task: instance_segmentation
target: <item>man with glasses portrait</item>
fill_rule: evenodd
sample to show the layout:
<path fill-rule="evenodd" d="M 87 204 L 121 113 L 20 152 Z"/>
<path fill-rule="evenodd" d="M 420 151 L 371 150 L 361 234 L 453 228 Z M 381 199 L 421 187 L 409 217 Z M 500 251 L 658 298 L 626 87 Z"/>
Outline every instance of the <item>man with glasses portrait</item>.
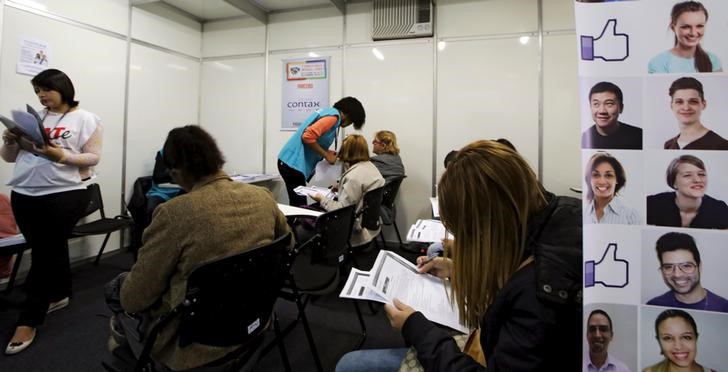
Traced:
<path fill-rule="evenodd" d="M 700 255 L 693 237 L 685 233 L 671 232 L 660 237 L 656 243 L 657 256 L 660 263 L 659 269 L 666 285 L 671 289 L 667 292 L 648 301 L 647 305 L 653 305 L 678 308 L 723 312 L 728 312 L 728 300 L 702 287 L 700 280 L 702 269 Z"/>

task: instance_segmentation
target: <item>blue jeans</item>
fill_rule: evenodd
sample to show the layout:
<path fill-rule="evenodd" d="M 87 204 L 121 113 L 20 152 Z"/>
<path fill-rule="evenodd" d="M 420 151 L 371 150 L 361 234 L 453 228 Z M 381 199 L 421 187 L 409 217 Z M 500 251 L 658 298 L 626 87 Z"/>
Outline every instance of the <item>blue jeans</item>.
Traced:
<path fill-rule="evenodd" d="M 335 372 L 355 372 L 362 371 L 373 372 L 397 372 L 408 350 L 407 348 L 397 348 L 395 349 L 381 349 L 359 350 L 347 353 L 337 362 Z"/>

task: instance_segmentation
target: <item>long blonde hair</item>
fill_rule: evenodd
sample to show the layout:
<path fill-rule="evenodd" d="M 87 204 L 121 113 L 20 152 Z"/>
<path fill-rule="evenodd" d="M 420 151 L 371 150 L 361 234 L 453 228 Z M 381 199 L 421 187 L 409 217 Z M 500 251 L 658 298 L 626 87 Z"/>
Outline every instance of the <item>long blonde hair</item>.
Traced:
<path fill-rule="evenodd" d="M 515 151 L 502 144 L 493 141 L 481 140 L 470 144 L 460 150 L 441 178 L 438 188 L 439 209 L 444 226 L 454 235 L 452 252 L 445 252 L 454 260 L 451 275 L 454 297 L 459 307 L 461 321 L 471 328 L 477 327 L 479 317 L 493 301 L 496 295 L 523 262 L 529 217 L 546 206 L 545 191 L 527 162 Z"/>

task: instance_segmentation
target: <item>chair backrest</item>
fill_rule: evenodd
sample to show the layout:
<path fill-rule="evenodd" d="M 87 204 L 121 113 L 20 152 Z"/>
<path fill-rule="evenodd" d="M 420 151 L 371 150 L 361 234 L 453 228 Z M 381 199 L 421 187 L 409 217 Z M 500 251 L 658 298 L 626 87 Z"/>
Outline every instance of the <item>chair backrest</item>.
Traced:
<path fill-rule="evenodd" d="M 102 197 L 99 184 L 95 183 L 91 183 L 87 188 L 90 194 L 90 200 L 89 204 L 81 217 L 82 218 L 86 217 L 98 210 L 100 212 L 101 218 L 105 218 L 105 213 L 104 213 Z"/>
<path fill-rule="evenodd" d="M 314 246 L 312 252 L 312 258 L 315 263 L 327 263 L 333 266 L 339 264 L 344 261 L 345 256 L 349 250 L 349 241 L 353 226 L 355 210 L 355 205 L 350 205 L 342 208 L 327 212 L 318 217 L 316 221 L 315 228 L 316 234 L 312 240 Z"/>
<path fill-rule="evenodd" d="M 389 182 L 385 184 L 382 199 L 381 206 L 391 209 L 394 207 L 395 199 L 402 182 L 406 176 L 404 175 L 391 178 Z"/>
<path fill-rule="evenodd" d="M 187 280 L 187 290 L 178 332 L 180 346 L 185 346 L 193 342 L 213 346 L 247 345 L 265 330 L 271 316 L 275 302 L 289 272 L 292 257 L 290 252 L 291 234 L 289 233 L 272 242 L 252 249 L 245 252 L 206 263 L 192 271 Z"/>
<path fill-rule="evenodd" d="M 382 204 L 384 190 L 385 186 L 380 187 L 366 192 L 363 197 L 363 205 L 361 210 L 357 214 L 357 216 L 361 215 L 362 219 L 361 222 L 361 226 L 370 230 L 377 230 L 380 225 L 380 207 Z"/>

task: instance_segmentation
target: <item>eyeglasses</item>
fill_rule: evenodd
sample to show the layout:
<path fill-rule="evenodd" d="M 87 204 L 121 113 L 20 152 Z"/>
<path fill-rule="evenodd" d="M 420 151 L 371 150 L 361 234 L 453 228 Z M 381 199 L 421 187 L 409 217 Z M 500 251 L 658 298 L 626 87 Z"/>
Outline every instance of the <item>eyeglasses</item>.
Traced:
<path fill-rule="evenodd" d="M 374 139 L 372 142 L 372 144 L 380 144 L 380 145 L 383 143 L 378 140 Z"/>
<path fill-rule="evenodd" d="M 692 274 L 696 270 L 697 266 L 695 263 L 689 262 L 684 263 L 668 264 L 662 264 L 659 269 L 665 274 L 669 274 L 674 272 L 676 267 L 680 269 L 683 273 L 688 274 Z"/>

